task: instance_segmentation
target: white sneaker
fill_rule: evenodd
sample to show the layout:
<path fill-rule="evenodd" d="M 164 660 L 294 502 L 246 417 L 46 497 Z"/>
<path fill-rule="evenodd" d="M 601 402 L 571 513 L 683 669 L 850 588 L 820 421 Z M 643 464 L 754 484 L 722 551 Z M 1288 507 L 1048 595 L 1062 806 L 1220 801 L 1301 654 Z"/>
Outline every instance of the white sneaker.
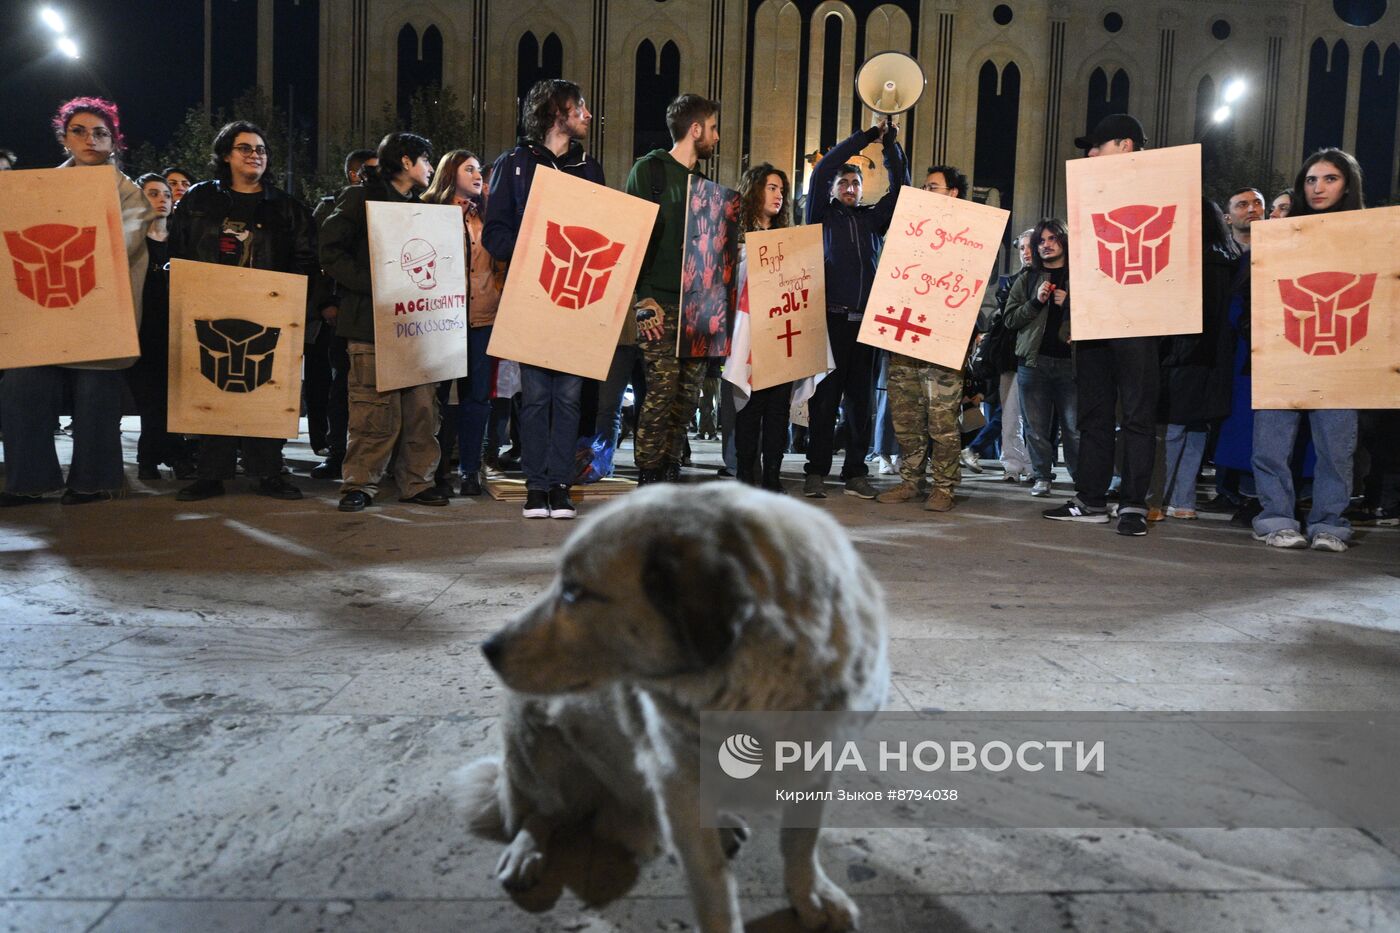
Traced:
<path fill-rule="evenodd" d="M 1294 529 L 1281 529 L 1264 535 L 1256 534 L 1252 537 L 1256 540 L 1264 542 L 1266 546 L 1285 549 L 1305 549 L 1309 547 L 1308 539 Z"/>
<path fill-rule="evenodd" d="M 1348 548 L 1348 544 L 1333 534 L 1324 532 L 1317 532 L 1311 540 L 1311 549 L 1320 551 L 1345 552 Z"/>
<path fill-rule="evenodd" d="M 961 464 L 976 473 L 982 473 L 984 470 L 975 452 L 970 448 L 963 448 L 959 457 Z"/>
<path fill-rule="evenodd" d="M 1044 497 L 1049 495 L 1051 491 L 1051 482 L 1044 480 L 1036 480 L 1031 490 L 1031 495 L 1035 497 Z"/>
<path fill-rule="evenodd" d="M 888 458 L 880 455 L 878 466 L 878 473 L 881 475 L 891 475 L 896 473 L 898 469 L 893 457 Z"/>

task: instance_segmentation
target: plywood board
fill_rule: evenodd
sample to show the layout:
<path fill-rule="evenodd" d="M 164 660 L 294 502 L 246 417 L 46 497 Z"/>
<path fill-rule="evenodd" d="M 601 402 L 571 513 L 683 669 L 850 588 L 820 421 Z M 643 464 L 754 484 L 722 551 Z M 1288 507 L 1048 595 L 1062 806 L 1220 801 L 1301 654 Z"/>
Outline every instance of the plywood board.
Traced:
<path fill-rule="evenodd" d="M 601 380 L 607 377 L 625 318 L 630 313 L 634 289 L 655 222 L 658 205 L 551 169 L 536 170 L 488 349 L 489 355 Z"/>
<path fill-rule="evenodd" d="M 1254 409 L 1400 409 L 1400 249 L 1400 206 L 1257 222 L 1251 228 L 1251 342 L 1252 401 Z"/>
<path fill-rule="evenodd" d="M 0 369 L 77 363 L 139 356 L 139 348 L 129 266 L 124 241 L 116 168 L 109 166 L 0 172 L 0 329 Z"/>
<path fill-rule="evenodd" d="M 740 200 L 737 192 L 692 174 L 689 179 L 683 256 L 677 353 L 680 358 L 724 357 L 729 354 L 736 294 L 738 218 Z"/>
<path fill-rule="evenodd" d="M 822 227 L 815 224 L 768 231 L 754 231 L 746 234 L 747 274 L 751 336 L 751 383 L 755 391 L 827 371 L 827 351 L 825 278 Z"/>
<path fill-rule="evenodd" d="M 1165 149 L 1072 160 L 1066 163 L 1069 246 L 1069 293 L 1071 304 L 1071 340 L 1079 340 L 1200 333 L 1202 314 L 1202 236 L 1201 147 L 1196 144 Z"/>
<path fill-rule="evenodd" d="M 858 337 L 862 343 L 958 370 L 964 363 L 982 299 L 993 276 L 997 252 L 1010 215 L 1004 210 L 907 186 L 900 191 Z"/>
<path fill-rule="evenodd" d="M 168 425 L 171 432 L 289 439 L 298 437 L 307 281 L 306 276 L 175 259 L 170 263 L 170 332 Z"/>
<path fill-rule="evenodd" d="M 375 328 L 376 389 L 383 392 L 466 376 L 468 367 L 467 333 L 468 321 L 467 256 L 461 207 L 449 205 L 371 201 L 366 204 Z"/>

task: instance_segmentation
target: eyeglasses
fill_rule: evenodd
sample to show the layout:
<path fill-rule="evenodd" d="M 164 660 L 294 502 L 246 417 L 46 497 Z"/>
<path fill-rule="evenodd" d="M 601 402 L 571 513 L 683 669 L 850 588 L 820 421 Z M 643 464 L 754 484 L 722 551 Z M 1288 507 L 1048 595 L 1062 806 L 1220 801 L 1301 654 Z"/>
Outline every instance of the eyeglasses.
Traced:
<path fill-rule="evenodd" d="M 86 127 L 79 125 L 74 125 L 69 127 L 67 132 L 79 139 L 87 139 L 90 134 L 93 140 L 107 140 L 112 138 L 112 133 L 104 127 L 95 127 L 90 130 Z"/>
<path fill-rule="evenodd" d="M 251 156 L 255 154 L 259 156 L 266 156 L 268 151 L 266 145 L 259 145 L 255 146 L 247 144 L 239 144 L 232 147 L 234 151 L 236 151 L 245 157 Z"/>
<path fill-rule="evenodd" d="M 953 190 L 952 187 L 934 184 L 923 184 L 923 190 L 932 192 Z"/>

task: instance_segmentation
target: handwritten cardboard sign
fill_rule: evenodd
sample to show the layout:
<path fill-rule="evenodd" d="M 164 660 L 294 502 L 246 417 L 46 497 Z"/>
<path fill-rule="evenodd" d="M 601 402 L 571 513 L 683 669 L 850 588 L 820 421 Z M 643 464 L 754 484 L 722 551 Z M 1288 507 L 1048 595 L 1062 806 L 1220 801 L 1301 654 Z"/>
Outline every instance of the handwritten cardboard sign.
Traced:
<path fill-rule="evenodd" d="M 1000 240 L 1011 215 L 1008 211 L 905 186 L 900 192 L 857 339 L 862 343 L 954 369 L 962 368 L 984 293 L 993 275 Z"/>
<path fill-rule="evenodd" d="M 728 355 L 735 301 L 739 199 L 739 193 L 692 174 L 689 180 L 682 273 L 677 355 L 681 358 L 723 357 Z"/>
<path fill-rule="evenodd" d="M 1400 239 L 1400 206 L 1257 222 L 1251 227 L 1251 276 L 1252 404 L 1255 409 L 1400 408 L 1400 254 L 1394 246 Z"/>
<path fill-rule="evenodd" d="M 1071 339 L 1078 340 L 1200 333 L 1202 317 L 1202 242 L 1201 147 L 1196 144 L 1165 149 L 1071 160 L 1066 165 L 1069 241 L 1069 291 L 1072 304 Z"/>
<path fill-rule="evenodd" d="M 826 309 L 822 225 L 808 225 L 769 231 L 754 231 L 746 234 L 746 242 L 753 390 L 759 390 L 827 371 Z"/>
<path fill-rule="evenodd" d="M 115 167 L 101 166 L 0 172 L 0 320 L 0 369 L 65 364 L 139 356 L 139 345 Z"/>
<path fill-rule="evenodd" d="M 168 422 L 171 432 L 289 439 L 298 437 L 307 281 L 306 276 L 175 259 L 170 263 L 170 334 Z"/>
<path fill-rule="evenodd" d="M 369 201 L 366 205 L 375 329 L 376 388 L 387 391 L 456 378 L 467 375 L 467 257 L 461 208 L 453 205 Z"/>
<path fill-rule="evenodd" d="M 592 379 L 606 379 L 626 315 L 631 314 L 633 293 L 658 210 L 658 205 L 557 171 L 536 170 L 487 353 L 494 357 L 531 364 Z"/>

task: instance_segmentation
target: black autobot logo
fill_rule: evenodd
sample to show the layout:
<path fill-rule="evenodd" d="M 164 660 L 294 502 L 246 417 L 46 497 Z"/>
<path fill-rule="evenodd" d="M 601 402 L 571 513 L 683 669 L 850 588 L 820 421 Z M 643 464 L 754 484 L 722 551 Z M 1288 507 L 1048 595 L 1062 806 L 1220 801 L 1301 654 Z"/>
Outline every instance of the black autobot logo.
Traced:
<path fill-rule="evenodd" d="M 218 388 L 226 392 L 248 393 L 269 382 L 272 378 L 274 355 L 281 328 L 268 327 L 242 319 L 195 320 L 196 336 L 199 344 L 201 373 Z"/>

